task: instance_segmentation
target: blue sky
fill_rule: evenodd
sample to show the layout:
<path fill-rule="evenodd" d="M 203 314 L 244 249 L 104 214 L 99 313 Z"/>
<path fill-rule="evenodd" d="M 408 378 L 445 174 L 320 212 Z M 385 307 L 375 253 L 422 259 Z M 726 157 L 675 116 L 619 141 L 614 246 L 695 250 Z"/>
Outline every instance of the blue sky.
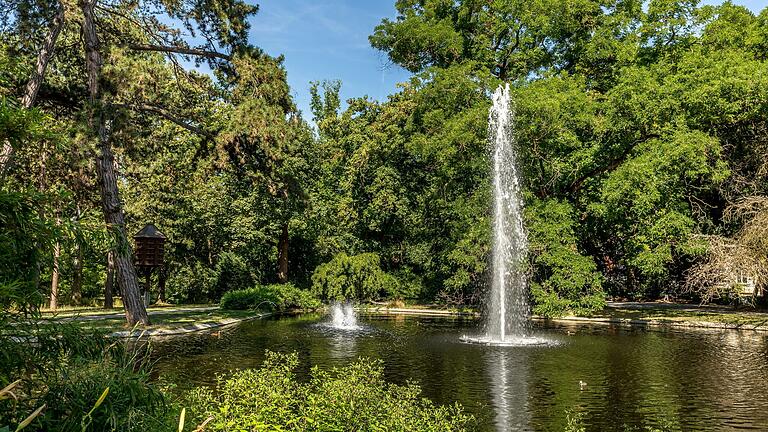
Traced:
<path fill-rule="evenodd" d="M 309 109 L 309 82 L 314 80 L 337 79 L 342 81 L 341 100 L 367 95 L 378 100 L 385 100 L 387 95 L 397 91 L 396 84 L 407 80 L 410 74 L 398 66 L 390 64 L 384 54 L 372 48 L 367 38 L 383 17 L 396 17 L 395 0 L 336 0 L 322 1 L 300 0 L 260 0 L 260 14 L 252 18 L 251 41 L 271 55 L 284 54 L 288 78 L 296 103 L 308 120 L 311 116 Z M 734 3 L 744 5 L 756 12 L 768 6 L 768 0 L 735 0 Z M 717 4 L 722 2 L 709 0 L 703 3 Z"/>
<path fill-rule="evenodd" d="M 251 42 L 271 55 L 284 54 L 288 78 L 296 103 L 308 120 L 311 116 L 309 109 L 309 82 L 327 79 L 340 79 L 342 83 L 341 100 L 367 95 L 378 100 L 384 100 L 387 95 L 396 91 L 396 83 L 408 80 L 410 74 L 399 66 L 390 64 L 386 56 L 370 46 L 367 38 L 383 17 L 396 17 L 394 0 L 338 0 L 322 1 L 300 0 L 260 0 L 260 13 L 251 20 Z"/>

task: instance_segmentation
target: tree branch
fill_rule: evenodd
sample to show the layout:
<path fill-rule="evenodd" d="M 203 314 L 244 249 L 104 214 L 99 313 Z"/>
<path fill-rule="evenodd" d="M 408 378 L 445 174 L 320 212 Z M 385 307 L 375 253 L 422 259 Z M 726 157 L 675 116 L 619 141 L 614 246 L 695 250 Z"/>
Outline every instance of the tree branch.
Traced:
<path fill-rule="evenodd" d="M 217 58 L 229 61 L 232 61 L 232 56 L 214 51 L 210 51 L 199 49 L 174 46 L 170 46 L 149 44 L 128 44 L 127 47 L 132 50 L 139 51 L 148 51 L 170 53 L 203 57 L 211 59 Z"/>
<path fill-rule="evenodd" d="M 129 104 L 114 104 L 115 107 L 129 109 L 133 111 L 153 113 L 197 135 L 210 140 L 214 139 L 215 135 L 197 126 L 188 123 L 180 119 L 162 107 L 146 104 L 131 105 Z"/>

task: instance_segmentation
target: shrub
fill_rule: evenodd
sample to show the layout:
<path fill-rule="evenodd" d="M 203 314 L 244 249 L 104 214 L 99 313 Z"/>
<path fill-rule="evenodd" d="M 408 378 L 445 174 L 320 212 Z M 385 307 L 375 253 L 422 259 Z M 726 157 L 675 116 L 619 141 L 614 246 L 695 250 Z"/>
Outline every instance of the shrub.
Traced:
<path fill-rule="evenodd" d="M 380 259 L 378 255 L 373 253 L 367 253 L 351 256 L 344 253 L 339 253 L 329 262 L 318 266 L 312 276 L 312 293 L 325 300 L 334 300 L 338 301 L 351 299 L 364 300 L 379 298 L 388 294 L 399 292 L 397 279 L 383 271 L 380 266 Z"/>
<path fill-rule="evenodd" d="M 292 309 L 316 309 L 320 307 L 321 303 L 311 292 L 297 288 L 292 284 L 288 283 L 286 284 L 260 285 L 247 289 L 227 292 L 222 298 L 220 306 L 224 309 L 236 310 L 257 309 L 261 308 L 282 311 Z"/>
<path fill-rule="evenodd" d="M 425 284 L 422 276 L 418 275 L 411 268 L 403 268 L 392 274 L 398 283 L 389 284 L 391 291 L 387 292 L 387 297 L 391 299 L 400 300 L 409 300 L 418 299 L 422 293 L 422 290 Z"/>
<path fill-rule="evenodd" d="M 361 360 L 351 365 L 326 372 L 314 367 L 308 382 L 298 380 L 294 373 L 298 365 L 297 353 L 287 355 L 268 352 L 266 360 L 260 369 L 239 371 L 228 379 L 220 378 L 215 389 L 199 388 L 188 395 L 187 412 L 197 425 L 211 418 L 206 427 L 208 431 L 257 430 L 325 431 L 377 431 L 386 430 L 409 431 L 464 431 L 473 418 L 464 414 L 460 406 L 436 406 L 421 395 L 420 387 L 413 384 L 402 386 L 386 383 L 383 378 L 383 369 L 380 361 Z"/>
<path fill-rule="evenodd" d="M 45 197 L 38 193 L 26 191 L 22 192 L 10 191 L 0 188 L 0 309 L 4 312 L 7 308 L 20 309 L 33 308 L 42 301 L 42 293 L 37 289 L 35 281 L 37 269 L 47 246 L 54 240 L 54 234 L 48 222 L 40 217 L 40 210 Z M 0 100 L 0 117 L 2 116 L 3 104 Z M 0 126 L 4 123 L 0 118 Z"/>
<path fill-rule="evenodd" d="M 531 292 L 534 300 L 533 313 L 540 316 L 547 317 L 558 317 L 568 314 L 572 314 L 578 316 L 588 316 L 603 309 L 605 305 L 605 301 L 603 293 L 599 293 L 571 298 L 564 297 L 552 290 L 549 290 L 537 283 L 531 284 Z"/>

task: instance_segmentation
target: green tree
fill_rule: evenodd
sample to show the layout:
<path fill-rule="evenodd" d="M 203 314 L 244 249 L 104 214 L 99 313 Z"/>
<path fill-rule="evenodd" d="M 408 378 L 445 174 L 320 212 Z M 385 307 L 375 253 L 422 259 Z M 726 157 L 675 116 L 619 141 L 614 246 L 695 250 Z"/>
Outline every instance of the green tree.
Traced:
<path fill-rule="evenodd" d="M 391 276 L 382 271 L 380 267 L 380 259 L 376 254 L 367 253 L 351 256 L 344 253 L 340 253 L 327 263 L 319 265 L 312 276 L 312 292 L 322 299 L 335 301 L 354 300 L 370 300 L 380 298 L 397 291 L 397 281 Z"/>

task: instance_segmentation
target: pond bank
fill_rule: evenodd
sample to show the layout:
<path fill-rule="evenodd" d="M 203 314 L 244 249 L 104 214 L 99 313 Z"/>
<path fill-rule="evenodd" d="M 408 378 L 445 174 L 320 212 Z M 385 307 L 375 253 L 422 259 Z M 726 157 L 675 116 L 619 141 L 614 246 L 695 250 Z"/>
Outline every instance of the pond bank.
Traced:
<path fill-rule="evenodd" d="M 726 307 L 668 303 L 609 302 L 604 310 L 592 316 L 566 316 L 557 318 L 531 317 L 535 321 L 559 325 L 615 325 L 662 329 L 717 329 L 768 332 L 768 313 L 762 312 L 738 310 Z M 62 321 L 71 321 L 85 327 L 106 330 L 110 337 L 120 338 L 173 336 L 211 330 L 265 317 L 272 314 L 253 311 L 227 311 L 211 305 L 201 306 L 192 307 L 181 306 L 152 310 L 150 316 L 153 324 L 148 328 L 126 329 L 124 322 L 124 317 L 122 313 L 88 314 L 58 318 Z M 360 314 L 407 315 L 420 316 L 477 318 L 481 314 L 473 308 L 451 309 L 438 308 L 433 305 L 419 305 L 407 307 L 389 307 L 385 305 L 360 305 L 356 309 Z"/>
<path fill-rule="evenodd" d="M 59 317 L 45 318 L 39 323 L 52 322 L 66 322 L 74 324 L 83 329 L 105 331 L 109 337 L 120 338 L 168 336 L 180 335 L 210 330 L 233 325 L 247 321 L 262 318 L 272 314 L 258 311 L 238 311 L 222 310 L 216 305 L 197 305 L 199 306 L 153 307 L 147 311 L 152 325 L 145 328 L 138 327 L 131 329 L 126 326 L 124 314 L 111 311 L 105 313 L 98 311 L 83 311 L 75 315 L 67 315 Z"/>
<path fill-rule="evenodd" d="M 768 332 L 768 313 L 763 312 L 738 310 L 726 307 L 668 303 L 620 302 L 609 302 L 603 311 L 593 316 L 567 316 L 555 318 L 549 318 L 533 315 L 532 320 L 556 324 L 577 324 L 618 325 L 655 328 L 696 328 L 763 331 Z M 426 316 L 459 316 L 476 317 L 480 315 L 478 311 L 470 309 L 440 309 L 426 306 L 408 307 L 392 307 L 375 305 L 356 308 L 362 313 L 415 315 Z"/>
<path fill-rule="evenodd" d="M 110 333 L 108 337 L 121 338 L 158 337 L 182 335 L 220 328 L 238 324 L 248 321 L 259 319 L 272 315 L 271 313 L 263 313 L 250 316 L 237 318 L 225 318 L 218 321 L 212 321 L 197 323 L 180 327 L 139 329 L 118 331 Z"/>

